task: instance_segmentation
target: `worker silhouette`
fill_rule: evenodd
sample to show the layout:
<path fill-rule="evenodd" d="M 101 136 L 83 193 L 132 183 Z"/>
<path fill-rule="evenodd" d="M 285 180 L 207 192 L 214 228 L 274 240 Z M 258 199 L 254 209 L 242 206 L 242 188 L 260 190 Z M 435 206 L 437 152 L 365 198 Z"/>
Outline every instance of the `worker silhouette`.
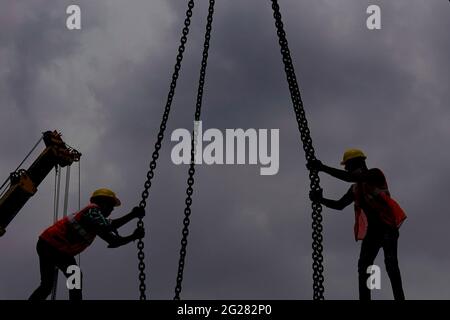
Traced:
<path fill-rule="evenodd" d="M 395 300 L 405 300 L 397 255 L 397 246 L 399 235 L 399 227 L 406 218 L 405 213 L 390 195 L 385 177 L 381 170 L 376 168 L 368 169 L 365 161 L 366 157 L 362 151 L 357 149 L 350 149 L 345 152 L 341 164 L 345 166 L 345 171 L 326 166 L 319 160 L 308 161 L 307 168 L 311 170 L 322 171 L 336 178 L 353 184 L 345 195 L 339 200 L 331 200 L 323 197 L 322 191 L 311 191 L 310 196 L 311 200 L 318 202 L 332 209 L 342 210 L 353 202 L 355 210 L 355 221 L 354 232 L 356 241 L 363 239 L 358 264 L 359 286 L 359 300 L 371 300 L 371 293 L 366 282 L 370 276 L 367 272 L 368 267 L 372 265 L 380 249 L 383 248 L 385 259 L 386 270 L 389 276 Z"/>
<path fill-rule="evenodd" d="M 133 241 L 144 237 L 144 228 L 137 228 L 130 236 L 122 237 L 118 234 L 117 229 L 134 219 L 143 217 L 145 213 L 144 209 L 140 207 L 136 207 L 128 214 L 120 218 L 112 220 L 108 219 L 115 207 L 120 206 L 121 203 L 113 191 L 104 188 L 94 191 L 90 199 L 90 204 L 80 211 L 61 219 L 47 229 L 41 234 L 37 243 L 37 252 L 39 256 L 41 280 L 40 286 L 33 293 L 29 299 L 32 300 L 45 300 L 52 291 L 55 267 L 60 269 L 66 277 L 71 276 L 67 272 L 68 267 L 77 264 L 74 256 L 80 253 L 91 245 L 97 235 L 108 243 L 108 248 L 116 248 L 129 243 Z M 70 300 L 82 300 L 82 294 L 81 289 L 69 289 L 69 296 Z"/>

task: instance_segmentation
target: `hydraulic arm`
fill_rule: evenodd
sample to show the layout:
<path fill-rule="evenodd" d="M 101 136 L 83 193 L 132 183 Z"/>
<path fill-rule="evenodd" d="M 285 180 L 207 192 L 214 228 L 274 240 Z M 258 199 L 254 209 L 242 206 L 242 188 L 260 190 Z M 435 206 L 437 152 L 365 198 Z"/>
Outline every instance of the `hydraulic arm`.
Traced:
<path fill-rule="evenodd" d="M 70 165 L 74 162 L 79 161 L 81 154 L 76 150 L 66 145 L 62 139 L 61 134 L 55 131 L 48 131 L 43 133 L 43 140 L 46 147 L 31 165 L 28 170 L 23 169 L 19 169 L 10 174 L 9 180 L 10 184 L 8 189 L 0 199 L 0 237 L 4 234 L 8 225 L 13 219 L 25 204 L 36 192 L 39 185 L 56 165 L 63 167 Z"/>

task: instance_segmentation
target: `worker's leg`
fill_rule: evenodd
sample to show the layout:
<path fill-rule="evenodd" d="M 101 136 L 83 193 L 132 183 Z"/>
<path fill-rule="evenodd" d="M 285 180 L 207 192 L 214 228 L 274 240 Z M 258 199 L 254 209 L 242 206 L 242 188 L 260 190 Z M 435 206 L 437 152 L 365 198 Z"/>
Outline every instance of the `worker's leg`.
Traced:
<path fill-rule="evenodd" d="M 43 240 L 39 239 L 37 245 L 37 250 L 39 257 L 40 269 L 41 281 L 40 285 L 33 293 L 29 298 L 31 300 L 45 300 L 50 294 L 53 286 L 54 272 L 56 266 L 50 245 L 49 245 Z"/>
<path fill-rule="evenodd" d="M 367 272 L 367 268 L 373 264 L 381 246 L 381 242 L 378 236 L 374 233 L 369 230 L 361 245 L 361 250 L 358 265 L 359 294 L 359 300 L 371 300 L 371 294 L 370 290 L 367 285 L 367 281 L 370 275 Z"/>
<path fill-rule="evenodd" d="M 73 275 L 71 274 L 73 273 L 68 272 L 68 268 L 71 266 L 77 266 L 75 258 L 73 256 L 65 255 L 61 255 L 58 260 L 57 263 L 57 267 L 63 272 L 66 277 L 67 278 Z M 75 289 L 69 289 L 69 299 L 72 300 L 82 300 L 82 285 L 81 283 L 82 279 L 80 279 L 80 287 L 79 289 L 73 288 Z"/>
<path fill-rule="evenodd" d="M 405 300 L 402 284 L 401 275 L 398 263 L 397 251 L 399 234 L 398 229 L 390 229 L 384 233 L 383 240 L 383 247 L 385 259 L 386 270 L 390 279 L 391 284 L 395 300 Z"/>

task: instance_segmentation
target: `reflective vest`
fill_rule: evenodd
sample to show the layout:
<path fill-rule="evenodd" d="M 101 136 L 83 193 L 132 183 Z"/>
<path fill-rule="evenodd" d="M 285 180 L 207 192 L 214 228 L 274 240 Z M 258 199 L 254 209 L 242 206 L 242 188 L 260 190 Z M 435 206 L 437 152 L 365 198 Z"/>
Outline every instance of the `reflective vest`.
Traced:
<path fill-rule="evenodd" d="M 367 232 L 368 222 L 367 217 L 360 204 L 362 198 L 366 207 L 370 207 L 371 211 L 378 213 L 381 221 L 387 225 L 397 228 L 399 228 L 406 218 L 407 217 L 404 211 L 396 201 L 391 198 L 386 182 L 382 189 L 364 182 L 352 184 L 352 188 L 354 196 L 355 220 L 354 229 L 355 241 L 363 240 Z M 385 181 L 384 174 L 379 170 Z"/>
<path fill-rule="evenodd" d="M 59 220 L 53 225 L 46 229 L 40 236 L 40 237 L 59 251 L 72 256 L 79 254 L 89 246 L 94 240 L 97 234 L 93 231 L 86 230 L 80 223 L 81 218 L 92 208 L 99 208 L 99 205 L 91 204 L 77 212 L 72 214 Z"/>

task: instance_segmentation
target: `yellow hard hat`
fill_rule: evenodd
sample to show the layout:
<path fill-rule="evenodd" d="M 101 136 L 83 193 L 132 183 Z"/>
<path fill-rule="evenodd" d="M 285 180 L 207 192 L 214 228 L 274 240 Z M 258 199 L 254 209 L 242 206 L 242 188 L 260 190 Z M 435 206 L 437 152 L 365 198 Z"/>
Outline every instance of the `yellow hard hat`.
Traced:
<path fill-rule="evenodd" d="M 361 158 L 366 159 L 366 157 L 364 153 L 361 150 L 357 149 L 349 149 L 344 153 L 343 157 L 343 161 L 342 159 L 341 165 L 345 165 L 347 161 L 353 159 L 357 158 Z"/>
<path fill-rule="evenodd" d="M 116 207 L 121 205 L 121 201 L 117 198 L 115 193 L 111 190 L 106 188 L 101 188 L 94 191 L 90 199 L 92 203 L 92 199 L 98 197 L 106 197 L 111 198 L 115 201 L 114 206 Z"/>

